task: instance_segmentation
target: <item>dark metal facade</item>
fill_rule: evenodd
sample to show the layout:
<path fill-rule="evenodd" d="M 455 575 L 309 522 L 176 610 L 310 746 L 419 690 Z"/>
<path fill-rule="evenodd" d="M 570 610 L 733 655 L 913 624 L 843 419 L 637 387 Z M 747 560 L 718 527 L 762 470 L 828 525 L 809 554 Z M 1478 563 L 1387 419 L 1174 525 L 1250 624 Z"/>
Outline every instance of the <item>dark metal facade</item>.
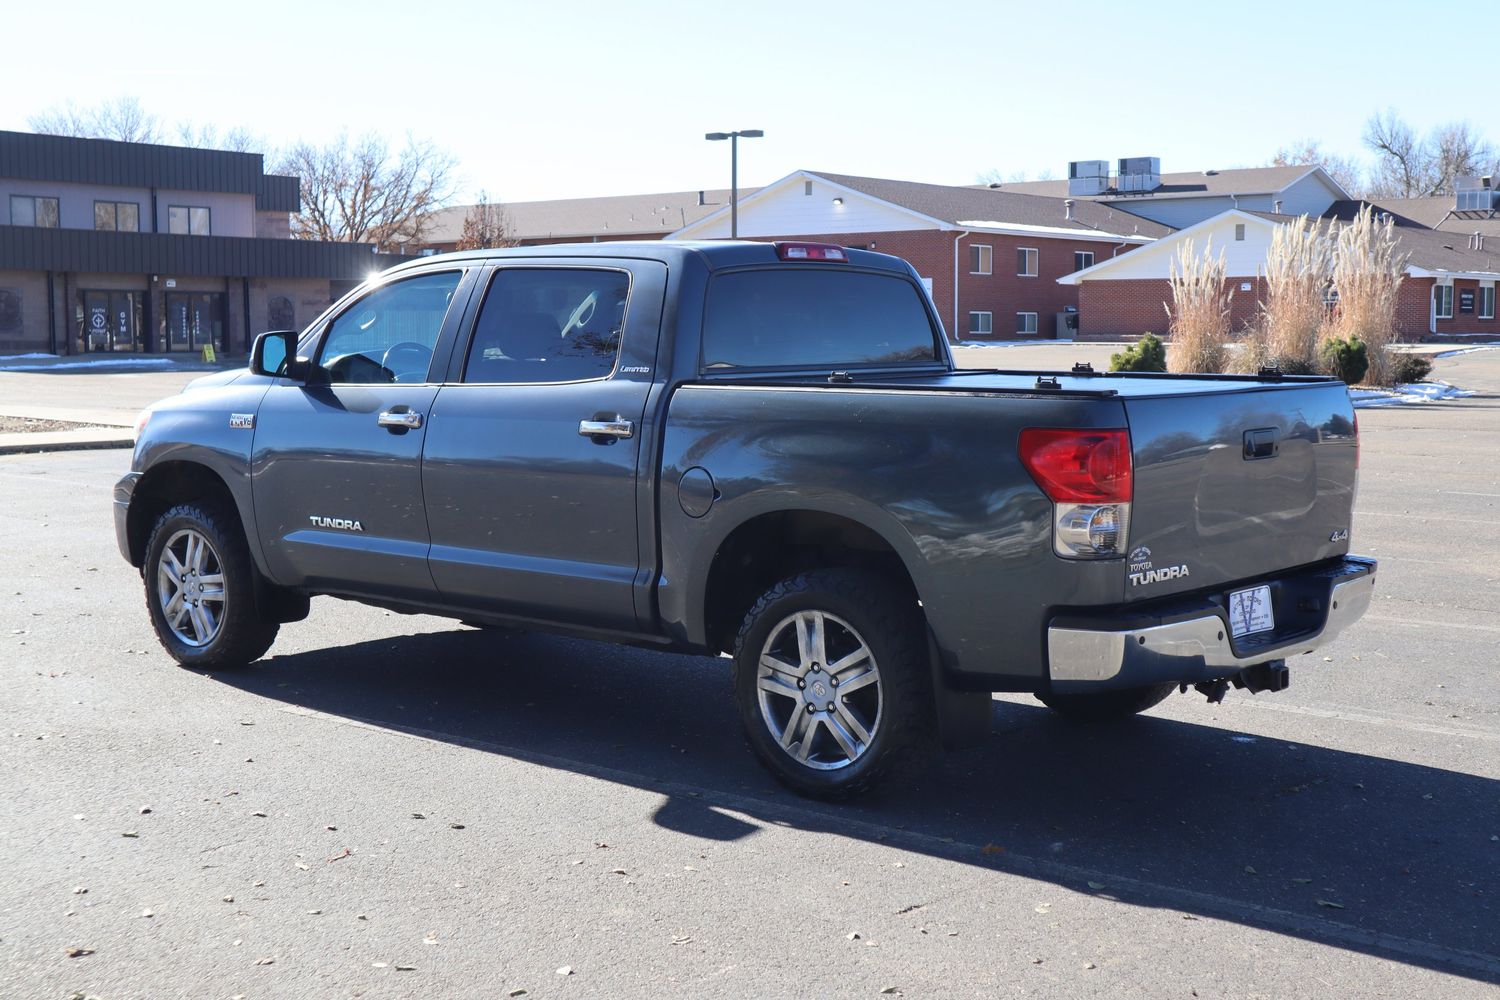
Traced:
<path fill-rule="evenodd" d="M 300 210 L 298 178 L 265 174 L 262 154 L 44 135 L 0 130 L 0 177 L 31 180 L 247 194 L 255 195 L 258 210 L 295 212 Z"/>
<path fill-rule="evenodd" d="M 106 273 L 144 273 L 189 276 L 310 278 L 359 281 L 371 273 L 412 258 L 373 253 L 369 244 L 339 243 L 281 238 L 224 237 L 7 226 L 0 226 L 0 270 Z"/>

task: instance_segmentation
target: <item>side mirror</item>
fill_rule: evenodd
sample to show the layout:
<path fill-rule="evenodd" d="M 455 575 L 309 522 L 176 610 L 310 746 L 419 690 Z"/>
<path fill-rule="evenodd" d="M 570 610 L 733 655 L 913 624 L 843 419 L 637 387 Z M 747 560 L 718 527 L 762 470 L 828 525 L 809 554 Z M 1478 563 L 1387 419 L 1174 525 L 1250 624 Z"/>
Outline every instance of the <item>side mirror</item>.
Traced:
<path fill-rule="evenodd" d="M 253 344 L 249 366 L 252 373 L 261 375 L 286 377 L 302 381 L 306 377 L 307 361 L 296 356 L 296 348 L 299 335 L 297 331 L 270 331 L 258 335 Z"/>

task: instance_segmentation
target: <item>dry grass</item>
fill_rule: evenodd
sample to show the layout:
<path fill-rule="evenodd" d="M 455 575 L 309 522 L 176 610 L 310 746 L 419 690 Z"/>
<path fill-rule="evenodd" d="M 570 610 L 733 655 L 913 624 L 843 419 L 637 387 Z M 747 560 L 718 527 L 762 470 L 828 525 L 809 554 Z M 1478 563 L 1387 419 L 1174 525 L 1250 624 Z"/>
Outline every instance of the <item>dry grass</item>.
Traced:
<path fill-rule="evenodd" d="M 1285 369 L 1312 370 L 1317 361 L 1320 341 L 1329 318 L 1326 297 L 1331 275 L 1333 251 L 1331 238 L 1322 226 L 1303 216 L 1293 222 L 1277 227 L 1271 239 L 1265 266 L 1265 297 L 1262 303 L 1258 346 L 1265 354 L 1265 363 L 1277 362 Z"/>
<path fill-rule="evenodd" d="M 1211 255 L 1211 243 L 1200 252 L 1189 238 L 1179 248 L 1171 269 L 1170 282 L 1173 300 L 1167 310 L 1172 341 L 1168 352 L 1168 370 L 1174 372 L 1216 373 L 1223 370 L 1230 331 L 1230 292 L 1226 282 L 1226 267 L 1222 251 L 1216 256 Z"/>
<path fill-rule="evenodd" d="M 1393 220 L 1378 221 L 1370 208 L 1366 206 L 1353 221 L 1339 229 L 1332 262 L 1332 279 L 1338 302 L 1325 336 L 1347 339 L 1357 338 L 1367 346 L 1369 366 L 1365 381 L 1375 385 L 1392 384 L 1392 368 L 1389 347 L 1397 338 L 1396 321 L 1397 298 L 1408 256 L 1397 252 Z"/>

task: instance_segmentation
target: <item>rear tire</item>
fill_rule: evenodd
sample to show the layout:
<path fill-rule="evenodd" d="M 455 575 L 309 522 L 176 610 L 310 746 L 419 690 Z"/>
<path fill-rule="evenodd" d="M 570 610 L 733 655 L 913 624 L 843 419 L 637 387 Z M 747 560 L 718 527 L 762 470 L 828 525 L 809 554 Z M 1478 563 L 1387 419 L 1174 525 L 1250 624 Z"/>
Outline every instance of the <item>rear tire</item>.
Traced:
<path fill-rule="evenodd" d="M 881 578 L 846 570 L 816 570 L 790 577 L 766 591 L 748 612 L 734 642 L 734 695 L 747 741 L 759 761 L 783 784 L 802 795 L 829 800 L 862 794 L 888 777 L 893 770 L 921 755 L 933 745 L 935 718 L 925 627 L 916 603 Z"/>
<path fill-rule="evenodd" d="M 1070 719 L 1081 722 L 1098 723 L 1120 720 L 1150 709 L 1158 704 L 1174 691 L 1176 684 L 1164 683 L 1120 690 L 1075 694 L 1037 694 L 1037 698 L 1050 709 Z"/>
<path fill-rule="evenodd" d="M 163 647 L 181 665 L 197 669 L 225 669 L 242 667 L 260 658 L 269 649 L 279 630 L 279 624 L 263 620 L 257 601 L 257 575 L 237 514 L 221 504 L 206 500 L 176 505 L 158 517 L 147 545 L 143 571 L 146 601 L 152 624 Z"/>

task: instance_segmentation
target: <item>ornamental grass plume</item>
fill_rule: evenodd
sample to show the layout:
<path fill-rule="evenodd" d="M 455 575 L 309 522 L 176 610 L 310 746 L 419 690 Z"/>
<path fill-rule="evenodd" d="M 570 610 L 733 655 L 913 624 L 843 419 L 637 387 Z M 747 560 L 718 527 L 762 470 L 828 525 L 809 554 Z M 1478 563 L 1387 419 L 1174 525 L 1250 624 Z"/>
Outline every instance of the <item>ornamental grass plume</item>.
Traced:
<path fill-rule="evenodd" d="M 1409 255 L 1398 252 L 1394 221 L 1388 214 L 1378 220 L 1370 206 L 1364 206 L 1354 220 L 1339 228 L 1332 263 L 1332 282 L 1338 301 L 1323 339 L 1359 340 L 1367 347 L 1368 370 L 1365 379 L 1370 384 L 1385 386 L 1394 382 L 1390 346 L 1397 339 L 1396 322 L 1397 297 Z"/>
<path fill-rule="evenodd" d="M 1261 305 L 1260 328 L 1266 362 L 1278 365 L 1285 372 L 1315 370 L 1324 329 L 1329 320 L 1328 293 L 1331 277 L 1333 251 L 1332 240 L 1324 228 L 1304 215 L 1293 222 L 1277 226 L 1268 249 L 1264 273 L 1265 295 Z"/>
<path fill-rule="evenodd" d="M 1216 256 L 1211 256 L 1211 241 L 1199 252 L 1192 239 L 1186 239 L 1178 250 L 1169 275 L 1173 301 L 1167 308 L 1172 343 L 1168 355 L 1168 371 L 1183 373 L 1216 373 L 1223 370 L 1230 330 L 1230 293 L 1226 280 L 1226 265 L 1222 251 Z"/>

